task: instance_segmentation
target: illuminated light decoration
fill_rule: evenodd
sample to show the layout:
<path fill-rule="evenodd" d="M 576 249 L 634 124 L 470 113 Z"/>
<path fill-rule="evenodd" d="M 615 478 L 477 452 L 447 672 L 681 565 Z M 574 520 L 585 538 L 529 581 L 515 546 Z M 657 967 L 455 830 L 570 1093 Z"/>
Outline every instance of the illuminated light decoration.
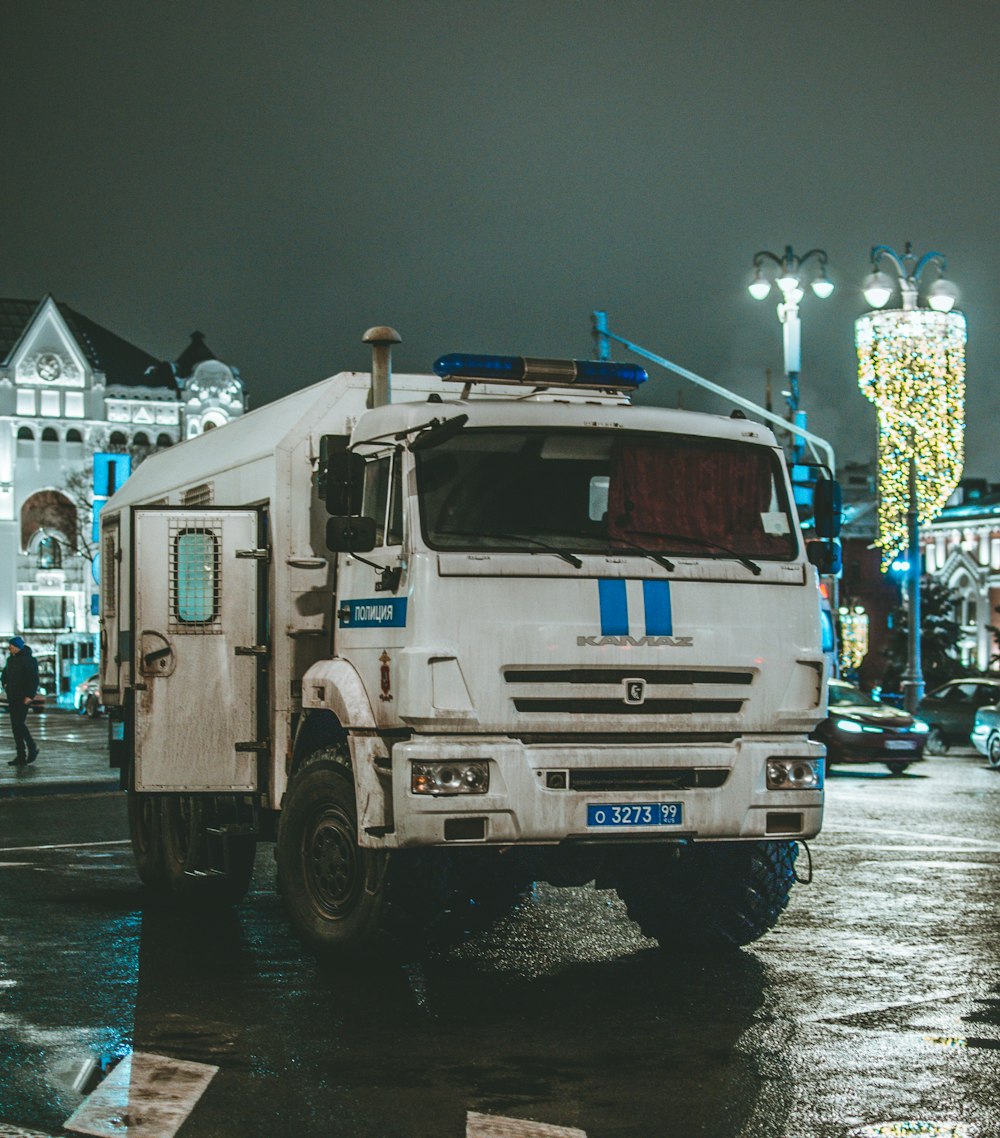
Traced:
<path fill-rule="evenodd" d="M 854 670 L 860 667 L 869 650 L 869 616 L 862 608 L 856 607 L 852 609 L 842 608 L 838 612 L 840 627 L 840 664 L 843 669 Z"/>
<path fill-rule="evenodd" d="M 603 389 L 635 389 L 649 378 L 645 369 L 637 365 L 596 360 L 566 360 L 509 356 L 499 356 L 453 353 L 439 358 L 433 365 L 435 373 L 443 378 L 457 380 L 480 380 L 497 383 L 520 383 L 541 386 L 548 385 Z"/>
<path fill-rule="evenodd" d="M 859 388 L 876 407 L 878 416 L 879 500 L 879 535 L 876 543 L 882 551 L 882 568 L 884 573 L 907 547 L 907 511 L 909 504 L 909 460 L 915 457 L 917 510 L 920 523 L 927 523 L 940 512 L 962 476 L 964 444 L 965 366 L 966 322 L 963 314 L 912 308 L 868 313 L 856 320 L 856 345 L 859 363 Z"/>

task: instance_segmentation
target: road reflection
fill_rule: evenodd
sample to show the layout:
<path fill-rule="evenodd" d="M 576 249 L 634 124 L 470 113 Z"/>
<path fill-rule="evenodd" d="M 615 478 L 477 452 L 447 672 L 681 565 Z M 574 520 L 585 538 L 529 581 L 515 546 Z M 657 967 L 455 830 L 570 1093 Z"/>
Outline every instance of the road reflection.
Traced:
<path fill-rule="evenodd" d="M 590 1135 L 684 1133 L 734 1138 L 763 1110 L 775 1134 L 791 1109 L 787 1031 L 762 1013 L 769 971 L 751 952 L 695 961 L 668 958 L 628 927 L 632 950 L 621 954 L 622 918 L 593 890 L 560 891 L 561 904 L 539 896 L 505 921 L 505 928 L 428 959 L 321 968 L 288 935 L 274 899 L 259 893 L 238 913 L 188 913 L 165 907 L 147 907 L 141 925 L 134 1048 L 220 1066 L 220 1073 L 185 1127 L 185 1136 L 238 1134 L 340 1134 L 461 1137 L 468 1109 L 584 1128 Z"/>

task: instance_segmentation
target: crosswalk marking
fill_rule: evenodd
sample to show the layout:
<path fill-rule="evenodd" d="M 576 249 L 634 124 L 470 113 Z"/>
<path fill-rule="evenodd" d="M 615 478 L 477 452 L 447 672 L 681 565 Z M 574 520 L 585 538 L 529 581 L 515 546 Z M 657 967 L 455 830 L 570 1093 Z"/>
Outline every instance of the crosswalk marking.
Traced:
<path fill-rule="evenodd" d="M 14 852 L 34 852 L 51 850 L 74 849 L 80 849 L 97 847 L 131 845 L 129 839 L 118 840 L 72 843 L 13 847 L 0 847 L 0 854 L 6 854 Z"/>
<path fill-rule="evenodd" d="M 576 1128 L 551 1125 L 532 1121 L 478 1113 L 467 1112 L 466 1138 L 587 1138 L 586 1132 Z"/>
<path fill-rule="evenodd" d="M 64 1124 L 66 1129 L 98 1138 L 113 1138 L 127 1133 L 130 1138 L 172 1138 L 187 1118 L 218 1070 L 216 1066 L 174 1059 L 141 1052 L 134 1052 L 122 1060 Z"/>

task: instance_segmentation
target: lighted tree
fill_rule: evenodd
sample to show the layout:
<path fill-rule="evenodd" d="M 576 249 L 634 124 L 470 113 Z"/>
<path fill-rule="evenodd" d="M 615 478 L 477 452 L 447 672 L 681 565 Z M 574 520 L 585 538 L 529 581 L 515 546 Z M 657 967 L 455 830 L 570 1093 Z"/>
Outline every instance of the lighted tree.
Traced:
<path fill-rule="evenodd" d="M 859 387 L 876 406 L 878 417 L 879 503 L 879 535 L 876 543 L 882 550 L 884 570 L 907 544 L 907 511 L 909 507 L 909 462 L 915 458 L 918 515 L 921 525 L 933 519 L 942 509 L 963 474 L 966 321 L 962 313 L 911 309 L 870 312 L 856 321 L 856 343 L 859 362 Z"/>

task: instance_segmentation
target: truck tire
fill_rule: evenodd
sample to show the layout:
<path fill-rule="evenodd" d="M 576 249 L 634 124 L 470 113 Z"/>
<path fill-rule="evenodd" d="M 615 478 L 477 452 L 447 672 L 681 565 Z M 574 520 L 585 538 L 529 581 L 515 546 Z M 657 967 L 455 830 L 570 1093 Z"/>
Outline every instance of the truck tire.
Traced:
<path fill-rule="evenodd" d="M 886 763 L 886 765 L 890 772 L 895 775 L 900 775 L 904 773 L 911 764 L 905 761 L 890 761 Z"/>
<path fill-rule="evenodd" d="M 293 777 L 285 797 L 279 821 L 276 847 L 278 891 L 292 927 L 305 945 L 319 957 L 328 960 L 370 958 L 373 953 L 420 954 L 433 945 L 439 933 L 447 935 L 452 906 L 448 851 L 435 849 L 384 851 L 359 846 L 355 792 L 346 739 L 311 756 Z"/>
<path fill-rule="evenodd" d="M 159 821 L 167 889 L 174 897 L 197 904 L 234 905 L 243 899 L 249 886 L 253 871 L 256 852 L 256 841 L 251 835 L 243 835 L 228 839 L 228 869 L 196 875 L 188 872 L 189 868 L 211 869 L 207 851 L 207 829 L 218 823 L 216 805 L 212 797 L 203 795 L 170 794 L 161 796 Z"/>
<path fill-rule="evenodd" d="M 616 888 L 630 915 L 645 935 L 657 939 L 665 950 L 729 950 L 755 941 L 774 926 L 787 905 L 795 877 L 794 864 L 798 851 L 796 842 L 760 841 L 748 842 L 697 843 L 686 846 L 630 851 L 619 866 Z"/>
<path fill-rule="evenodd" d="M 321 751 L 304 765 L 292 779 L 280 815 L 276 849 L 278 890 L 291 924 L 302 941 L 321 958 L 361 954 L 378 941 L 386 902 L 385 882 L 389 856 L 384 852 L 358 846 L 357 817 L 353 779 L 350 771 L 336 755 L 328 758 Z"/>
<path fill-rule="evenodd" d="M 994 769 L 1000 769 L 1000 735 L 994 733 L 989 740 L 987 754 L 987 758 L 990 766 Z"/>
<path fill-rule="evenodd" d="M 135 864 L 141 881 L 151 891 L 162 895 L 168 892 L 167 875 L 164 859 L 159 820 L 159 806 L 157 796 L 130 790 L 127 794 L 127 808 L 130 836 Z"/>

